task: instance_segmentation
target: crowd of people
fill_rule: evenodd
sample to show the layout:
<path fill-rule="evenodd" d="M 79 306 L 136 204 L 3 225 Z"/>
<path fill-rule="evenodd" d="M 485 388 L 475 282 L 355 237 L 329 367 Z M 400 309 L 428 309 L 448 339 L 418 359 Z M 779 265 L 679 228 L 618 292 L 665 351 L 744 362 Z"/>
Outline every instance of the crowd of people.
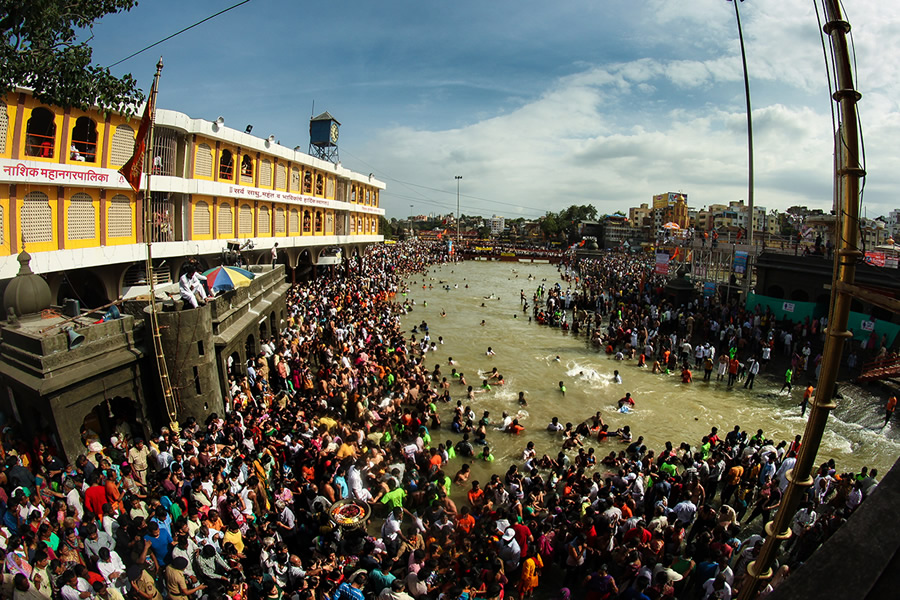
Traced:
<path fill-rule="evenodd" d="M 705 437 L 653 450 L 619 431 L 622 447 L 599 461 L 572 440 L 579 436 L 612 436 L 598 414 L 577 425 L 554 420 L 541 435 L 555 436 L 561 447 L 556 457 L 538 457 L 524 435 L 522 456 L 483 481 L 473 481 L 471 463 L 493 461 L 487 437 L 488 416 L 458 408 L 453 428 L 440 429 L 447 383 L 426 358 L 436 347 L 425 321 L 407 333 L 401 320 L 413 307 L 406 286 L 434 263 L 449 260 L 442 245 L 411 243 L 375 247 L 330 275 L 290 289 L 288 320 L 248 365 L 231 365 L 226 412 L 164 428 L 141 440 L 124 425 L 109 436 L 84 430 L 85 453 L 67 465 L 47 440 L 39 438 L 8 455 L 0 479 L 5 592 L 14 599 L 172 599 L 463 600 L 540 597 L 589 599 L 730 598 L 762 545 L 756 527 L 776 510 L 802 439 L 777 441 L 736 428 L 722 436 L 714 426 Z M 611 256 L 607 262 L 585 262 L 570 273 L 582 283 L 567 301 L 551 289 L 548 295 L 574 307 L 581 326 L 601 333 L 604 344 L 657 357 L 660 350 L 688 362 L 693 338 L 710 339 L 720 353 L 754 354 L 772 339 L 786 352 L 804 343 L 818 334 L 818 324 L 799 324 L 786 330 L 769 317 L 696 302 L 684 310 L 654 302 L 656 291 L 628 277 L 633 259 Z M 793 536 L 769 589 L 809 556 L 877 486 L 877 473 L 844 474 L 829 462 L 822 464 L 801 510 L 793 517 Z M 364 507 L 373 517 L 359 526 L 339 526 L 329 511 L 340 500 Z"/>

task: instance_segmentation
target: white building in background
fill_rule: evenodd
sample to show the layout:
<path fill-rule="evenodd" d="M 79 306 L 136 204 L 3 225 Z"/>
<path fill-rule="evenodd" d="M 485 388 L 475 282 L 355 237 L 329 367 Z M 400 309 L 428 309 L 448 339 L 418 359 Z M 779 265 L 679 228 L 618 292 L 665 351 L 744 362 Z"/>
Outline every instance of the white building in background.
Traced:
<path fill-rule="evenodd" d="M 502 216 L 493 215 L 489 222 L 490 226 L 490 230 L 492 235 L 498 235 L 502 233 L 505 229 L 505 218 Z"/>
<path fill-rule="evenodd" d="M 889 214 L 887 218 L 887 223 L 891 233 L 896 242 L 900 236 L 900 209 L 893 209 Z"/>

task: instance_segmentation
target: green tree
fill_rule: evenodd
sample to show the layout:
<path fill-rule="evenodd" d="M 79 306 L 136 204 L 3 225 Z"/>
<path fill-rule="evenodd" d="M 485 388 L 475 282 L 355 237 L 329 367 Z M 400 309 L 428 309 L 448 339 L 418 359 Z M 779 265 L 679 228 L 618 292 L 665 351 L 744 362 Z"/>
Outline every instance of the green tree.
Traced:
<path fill-rule="evenodd" d="M 554 236 L 559 233 L 560 227 L 555 214 L 549 211 L 540 224 L 540 229 L 545 236 L 549 238 Z"/>
<path fill-rule="evenodd" d="M 136 0 L 0 0 L 0 97 L 7 95 L 18 86 L 31 88 L 36 98 L 42 102 L 66 108 L 75 107 L 86 110 L 93 106 L 132 114 L 143 96 L 132 76 L 127 74 L 120 78 L 113 76 L 107 68 L 92 64 L 91 32 L 94 22 L 107 14 L 125 12 L 137 4 Z M 77 38 L 77 30 L 88 33 L 87 39 L 79 42 Z"/>
<path fill-rule="evenodd" d="M 394 227 L 392 223 L 386 219 L 384 215 L 379 215 L 379 231 L 386 239 L 393 238 L 394 234 Z"/>

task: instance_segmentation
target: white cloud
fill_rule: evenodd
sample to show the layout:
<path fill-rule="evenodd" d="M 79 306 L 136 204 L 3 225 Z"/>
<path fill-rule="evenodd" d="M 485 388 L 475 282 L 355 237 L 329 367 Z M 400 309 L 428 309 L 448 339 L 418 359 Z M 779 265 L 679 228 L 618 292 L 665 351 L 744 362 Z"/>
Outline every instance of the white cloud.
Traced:
<path fill-rule="evenodd" d="M 651 194 L 683 189 L 696 207 L 747 197 L 746 127 L 740 59 L 733 20 L 710 19 L 710 10 L 720 2 L 656 2 L 650 3 L 634 22 L 630 39 L 653 36 L 648 55 L 623 62 L 587 65 L 579 72 L 558 78 L 540 97 L 517 108 L 456 129 L 428 131 L 401 128 L 383 132 L 367 149 L 394 177 L 454 192 L 447 195 L 427 193 L 416 209 L 425 212 L 455 209 L 455 174 L 463 174 L 463 212 L 518 214 L 515 208 L 478 199 L 522 205 L 521 215 L 534 216 L 574 204 L 594 203 L 602 214 L 649 201 Z M 781 209 L 797 203 L 830 210 L 832 169 L 831 120 L 824 63 L 813 9 L 805 2 L 742 4 L 754 104 L 756 204 Z M 900 126 L 897 98 L 900 71 L 894 57 L 900 55 L 900 7 L 869 1 L 850 4 L 857 55 L 869 174 L 867 201 L 870 216 L 897 207 L 891 191 L 900 185 L 900 161 L 894 148 Z M 387 209 L 392 212 L 392 192 L 409 196 L 410 190 L 391 183 L 385 196 Z M 397 214 L 405 214 L 412 199 L 397 199 Z"/>

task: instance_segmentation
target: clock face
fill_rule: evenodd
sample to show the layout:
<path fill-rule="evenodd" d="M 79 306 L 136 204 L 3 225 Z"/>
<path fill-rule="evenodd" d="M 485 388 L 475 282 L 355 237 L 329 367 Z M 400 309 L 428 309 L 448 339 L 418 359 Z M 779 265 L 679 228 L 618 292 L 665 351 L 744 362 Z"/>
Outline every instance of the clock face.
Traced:
<path fill-rule="evenodd" d="M 332 143 L 336 143 L 338 141 L 339 133 L 339 129 L 337 123 L 332 123 L 330 131 L 330 138 Z"/>

